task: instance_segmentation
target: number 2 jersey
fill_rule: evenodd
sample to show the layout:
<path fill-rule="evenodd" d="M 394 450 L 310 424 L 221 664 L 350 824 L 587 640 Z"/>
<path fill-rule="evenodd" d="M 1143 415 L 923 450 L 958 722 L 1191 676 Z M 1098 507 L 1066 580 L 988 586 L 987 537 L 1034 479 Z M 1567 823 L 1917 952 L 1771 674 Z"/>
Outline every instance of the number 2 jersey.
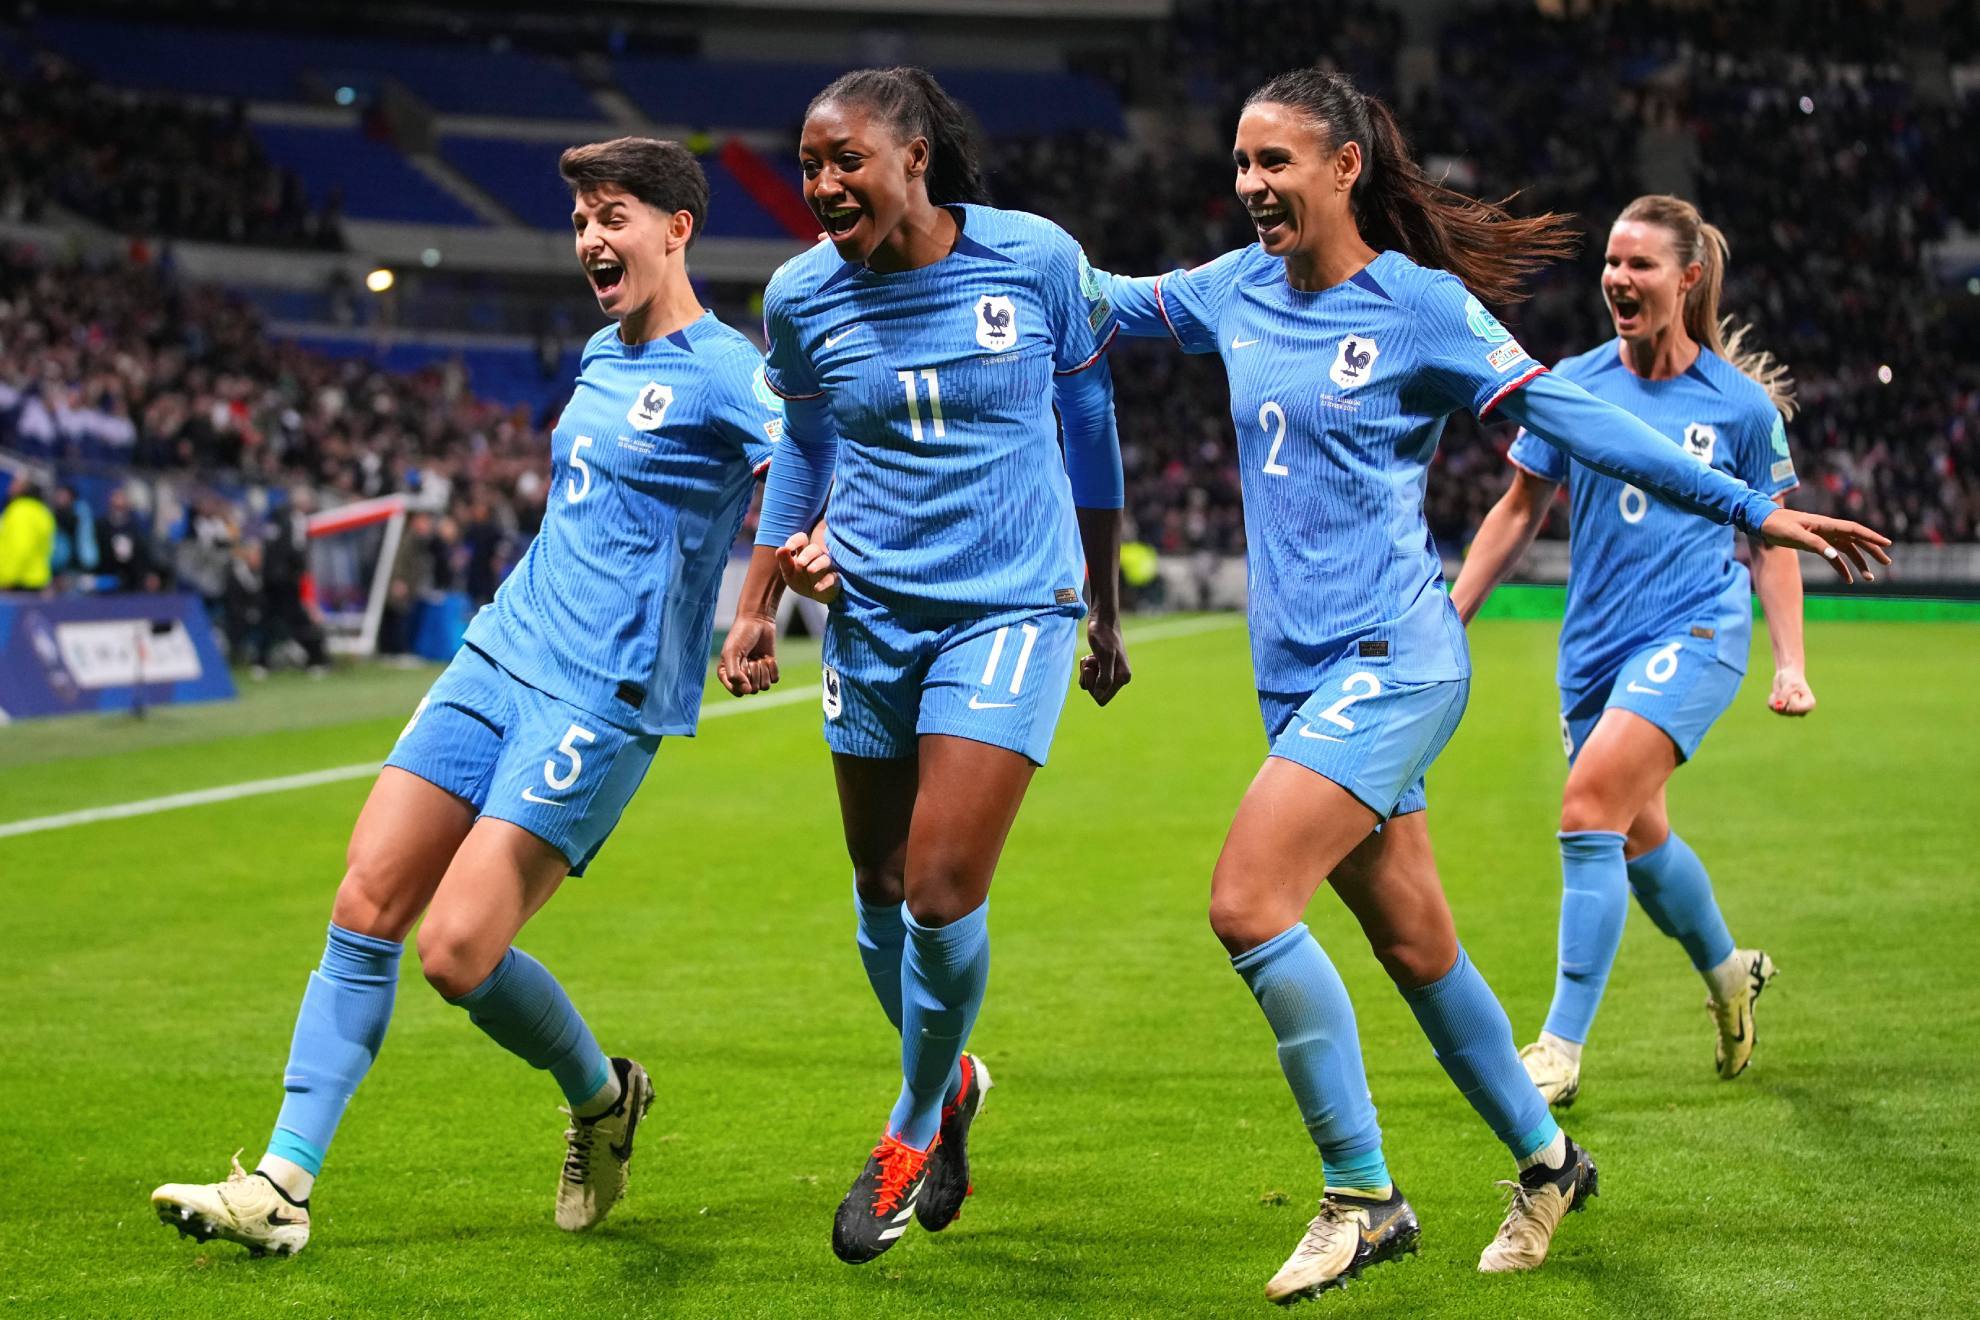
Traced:
<path fill-rule="evenodd" d="M 1256 683 L 1261 692 L 1309 693 L 1328 664 L 1349 653 L 1397 683 L 1455 680 L 1471 672 L 1463 628 L 1443 588 L 1442 566 L 1422 510 L 1427 470 L 1450 412 L 1466 407 L 1483 417 L 1507 394 L 1543 371 L 1455 276 L 1419 266 L 1397 251 L 1384 251 L 1353 277 L 1318 293 L 1292 288 L 1281 261 L 1254 244 L 1197 268 L 1152 278 L 1102 280 L 1125 334 L 1171 335 L 1186 352 L 1220 354 L 1226 367 L 1242 477 L 1248 550 L 1249 620 Z"/>
<path fill-rule="evenodd" d="M 1569 485 L 1571 566 L 1557 673 L 1561 688 L 1575 692 L 1613 677 L 1619 665 L 1646 646 L 1682 633 L 1716 645 L 1720 661 L 1744 673 L 1752 621 L 1749 571 L 1734 558 L 1734 529 L 1705 522 L 1614 476 L 1595 470 L 1523 430 L 1510 449 L 1509 460 L 1546 481 Z M 1725 359 L 1702 345 L 1696 363 L 1674 379 L 1646 381 L 1627 370 L 1614 340 L 1557 364 L 1556 373 L 1636 416 L 1676 446 L 1772 498 L 1798 485 L 1782 419 L 1763 388 Z"/>
<path fill-rule="evenodd" d="M 748 339 L 707 313 L 678 332 L 638 345 L 623 343 L 614 324 L 594 335 L 583 352 L 575 391 L 553 431 L 551 485 L 542 528 L 490 603 L 471 622 L 465 639 L 524 682 L 622 727 L 657 735 L 689 735 L 695 731 L 707 667 L 716 594 L 758 473 L 768 464 L 783 425 L 780 403 L 762 382 L 762 359 Z"/>
<path fill-rule="evenodd" d="M 824 241 L 779 268 L 765 293 L 767 383 L 787 401 L 788 433 L 765 493 L 757 544 L 777 545 L 814 524 L 829 492 L 828 543 L 836 568 L 855 592 L 881 604 L 937 617 L 965 617 L 1005 609 L 1082 609 L 1083 560 L 1074 507 L 1120 508 L 1123 479 L 1104 349 L 1114 330 L 1110 311 L 1075 241 L 1051 221 L 1025 213 L 971 205 L 951 207 L 960 229 L 952 251 L 928 266 L 885 274 L 843 259 Z"/>

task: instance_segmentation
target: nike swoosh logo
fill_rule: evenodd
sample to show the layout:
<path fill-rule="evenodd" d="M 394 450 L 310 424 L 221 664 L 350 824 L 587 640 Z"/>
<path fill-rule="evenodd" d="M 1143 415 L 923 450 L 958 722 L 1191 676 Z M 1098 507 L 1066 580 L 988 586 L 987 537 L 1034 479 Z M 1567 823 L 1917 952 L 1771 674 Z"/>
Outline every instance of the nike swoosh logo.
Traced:
<path fill-rule="evenodd" d="M 1014 708 L 1017 703 L 990 703 L 981 701 L 980 696 L 972 695 L 969 704 L 969 710 L 985 710 Z"/>
<path fill-rule="evenodd" d="M 1633 680 L 1627 684 L 1627 691 L 1631 693 L 1638 693 L 1652 695 L 1665 695 L 1661 690 L 1640 685 Z"/>
<path fill-rule="evenodd" d="M 1345 743 L 1347 739 L 1316 732 L 1310 726 L 1302 724 L 1299 731 L 1301 737 L 1340 743 Z"/>
<path fill-rule="evenodd" d="M 1230 346 L 1233 350 L 1237 350 L 1254 345 L 1262 341 L 1256 338 L 1246 340 L 1233 337 Z"/>
<path fill-rule="evenodd" d="M 532 788 L 525 788 L 520 796 L 525 800 L 543 805 L 547 805 L 560 808 L 568 806 L 569 804 L 548 799 L 536 795 Z"/>
<path fill-rule="evenodd" d="M 839 332 L 838 334 L 825 336 L 824 346 L 829 349 L 855 331 L 859 327 L 855 325 Z"/>

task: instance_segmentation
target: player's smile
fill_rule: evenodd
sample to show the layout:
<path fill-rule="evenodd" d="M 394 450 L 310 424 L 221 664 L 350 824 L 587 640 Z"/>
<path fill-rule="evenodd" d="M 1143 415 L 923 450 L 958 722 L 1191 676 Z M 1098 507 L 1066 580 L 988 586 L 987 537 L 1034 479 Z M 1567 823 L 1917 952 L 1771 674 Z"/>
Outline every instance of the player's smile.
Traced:
<path fill-rule="evenodd" d="M 658 253 L 648 262 L 648 249 L 665 242 L 665 228 L 654 222 L 655 212 L 632 195 L 611 186 L 577 196 L 572 216 L 576 255 L 601 309 L 608 316 L 622 321 L 654 299 L 653 276 L 640 277 L 643 270 L 659 270 Z"/>
<path fill-rule="evenodd" d="M 906 145 L 896 141 L 888 126 L 869 116 L 861 107 L 828 102 L 815 107 L 805 122 L 799 150 L 805 200 L 842 259 L 865 264 L 902 221 L 908 210 L 909 180 Z"/>
<path fill-rule="evenodd" d="M 1316 207 L 1315 198 L 1325 183 L 1324 167 L 1327 155 L 1313 125 L 1291 108 L 1268 101 L 1247 107 L 1239 121 L 1232 157 L 1236 172 L 1235 189 L 1266 252 L 1283 258 L 1299 247 L 1308 227 L 1304 222 Z"/>

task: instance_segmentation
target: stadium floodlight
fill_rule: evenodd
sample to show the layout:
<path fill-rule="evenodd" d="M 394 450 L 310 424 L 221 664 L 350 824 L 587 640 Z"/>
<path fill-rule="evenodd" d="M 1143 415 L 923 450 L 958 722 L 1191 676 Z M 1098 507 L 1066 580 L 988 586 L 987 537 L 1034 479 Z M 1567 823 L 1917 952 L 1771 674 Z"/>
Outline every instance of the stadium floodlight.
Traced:
<path fill-rule="evenodd" d="M 365 283 L 368 290 L 376 294 L 382 294 L 388 291 L 394 286 L 396 277 L 389 268 L 380 267 L 372 270 L 366 277 Z"/>

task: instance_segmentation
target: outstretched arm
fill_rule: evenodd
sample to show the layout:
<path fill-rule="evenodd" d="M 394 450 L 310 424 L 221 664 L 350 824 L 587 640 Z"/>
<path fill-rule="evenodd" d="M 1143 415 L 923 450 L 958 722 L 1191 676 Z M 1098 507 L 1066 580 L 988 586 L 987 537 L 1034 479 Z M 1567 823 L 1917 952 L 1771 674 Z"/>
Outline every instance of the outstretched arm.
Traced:
<path fill-rule="evenodd" d="M 1543 374 L 1502 396 L 1503 411 L 1534 434 L 1599 471 L 1651 490 L 1670 502 L 1718 523 L 1728 522 L 1768 543 L 1823 555 L 1846 584 L 1857 574 L 1874 581 L 1870 561 L 1887 564 L 1889 538 L 1860 524 L 1781 508 L 1770 498 L 1682 451 L 1634 416 L 1555 375 Z"/>
<path fill-rule="evenodd" d="M 1481 523 L 1450 593 L 1462 621 L 1468 625 L 1489 597 L 1526 552 L 1544 524 L 1558 488 L 1557 484 L 1514 464 L 1512 482 Z"/>

